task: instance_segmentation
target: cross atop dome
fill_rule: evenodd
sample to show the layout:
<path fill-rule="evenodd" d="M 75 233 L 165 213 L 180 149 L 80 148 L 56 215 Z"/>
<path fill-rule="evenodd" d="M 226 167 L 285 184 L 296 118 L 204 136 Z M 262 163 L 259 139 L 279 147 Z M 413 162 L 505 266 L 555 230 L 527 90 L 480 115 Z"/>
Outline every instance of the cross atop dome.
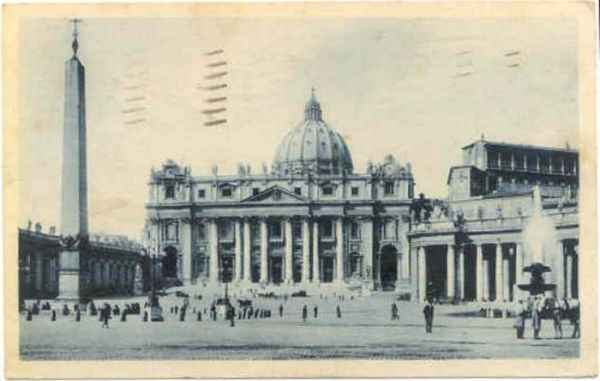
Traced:
<path fill-rule="evenodd" d="M 73 43 L 72 41 L 73 56 L 76 57 L 77 55 L 78 50 L 79 46 L 78 41 L 78 37 L 79 33 L 78 29 L 78 25 L 83 20 L 75 18 L 70 20 L 70 21 L 73 25 Z"/>
<path fill-rule="evenodd" d="M 315 94 L 315 89 L 313 86 L 311 89 L 311 97 L 307 103 L 305 107 L 305 120 L 322 121 L 322 111 L 319 103 L 316 99 Z"/>

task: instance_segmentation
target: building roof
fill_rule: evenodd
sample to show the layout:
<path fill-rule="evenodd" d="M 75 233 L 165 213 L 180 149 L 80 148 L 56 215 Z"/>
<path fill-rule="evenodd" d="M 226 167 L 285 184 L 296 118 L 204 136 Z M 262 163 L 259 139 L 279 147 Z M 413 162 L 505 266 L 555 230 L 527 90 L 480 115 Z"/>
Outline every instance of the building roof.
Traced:
<path fill-rule="evenodd" d="M 569 153 L 574 154 L 578 154 L 578 150 L 570 148 L 561 148 L 544 146 L 540 146 L 524 144 L 517 144 L 501 142 L 494 142 L 481 139 L 462 147 L 463 150 L 469 148 L 478 143 L 481 142 L 486 146 L 492 146 L 510 148 L 522 150 L 538 150 L 558 152 Z"/>

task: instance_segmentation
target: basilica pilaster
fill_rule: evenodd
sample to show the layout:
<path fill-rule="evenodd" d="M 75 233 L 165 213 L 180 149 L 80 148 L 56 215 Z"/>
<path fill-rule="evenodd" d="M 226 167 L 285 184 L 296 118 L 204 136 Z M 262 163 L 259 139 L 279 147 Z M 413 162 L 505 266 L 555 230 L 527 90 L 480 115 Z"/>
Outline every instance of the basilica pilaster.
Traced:
<path fill-rule="evenodd" d="M 244 254 L 243 262 L 243 266 L 244 270 L 243 275 L 245 281 L 251 282 L 251 250 L 252 246 L 251 229 L 251 219 L 244 219 L 243 224 L 243 256 Z"/>
<path fill-rule="evenodd" d="M 265 284 L 269 281 L 268 272 L 268 237 L 267 222 L 265 218 L 261 218 L 259 224 L 260 222 L 260 232 L 261 236 L 260 245 L 260 282 Z"/>
<path fill-rule="evenodd" d="M 373 246 L 373 221 L 371 217 L 367 217 L 362 220 L 361 228 L 362 226 L 362 241 L 361 245 L 362 255 L 364 259 L 364 268 L 362 272 L 368 288 L 371 289 L 373 288 Z"/>
<path fill-rule="evenodd" d="M 285 241 L 285 260 L 284 258 L 285 266 L 285 283 L 289 284 L 293 284 L 293 236 L 292 223 L 290 219 L 286 218 L 284 221 L 284 229 L 285 233 L 284 237 Z"/>
<path fill-rule="evenodd" d="M 235 228 L 234 256 L 235 254 L 235 281 L 238 282 L 242 280 L 242 223 L 240 219 L 236 219 L 234 223 Z"/>
<path fill-rule="evenodd" d="M 209 281 L 215 283 L 219 281 L 219 253 L 218 228 L 218 224 L 216 219 L 210 219 L 208 223 L 209 229 L 209 242 L 210 248 L 209 271 Z"/>
<path fill-rule="evenodd" d="M 319 225 L 318 220 L 314 220 L 313 223 L 313 270 L 312 279 L 313 283 L 318 284 L 320 283 L 320 266 L 319 259 L 320 255 L 319 251 L 320 247 L 319 242 Z"/>
<path fill-rule="evenodd" d="M 310 226 L 309 221 L 307 218 L 302 221 L 302 234 L 303 239 L 302 248 L 302 282 L 306 284 L 309 282 L 310 276 Z"/>
<path fill-rule="evenodd" d="M 336 221 L 336 281 L 340 283 L 344 281 L 344 237 L 343 228 L 344 222 L 343 218 L 337 218 Z"/>
<path fill-rule="evenodd" d="M 192 250 L 193 224 L 190 218 L 181 218 L 181 233 L 182 269 L 182 280 L 184 285 L 190 285 L 192 278 Z"/>

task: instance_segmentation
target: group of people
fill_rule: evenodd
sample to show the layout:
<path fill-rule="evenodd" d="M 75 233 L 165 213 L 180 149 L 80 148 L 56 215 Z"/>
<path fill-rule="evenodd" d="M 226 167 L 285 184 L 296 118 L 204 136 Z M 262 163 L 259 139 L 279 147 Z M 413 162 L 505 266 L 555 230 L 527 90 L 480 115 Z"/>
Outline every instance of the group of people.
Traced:
<path fill-rule="evenodd" d="M 540 334 L 542 327 L 542 318 L 548 318 L 552 320 L 554 329 L 554 339 L 562 339 L 563 335 L 562 320 L 567 319 L 570 321 L 573 327 L 571 338 L 580 338 L 580 308 L 578 300 L 570 302 L 566 299 L 545 298 L 539 295 L 529 299 L 527 305 L 520 299 L 515 315 L 515 323 L 516 335 L 518 339 L 524 339 L 525 324 L 527 317 L 531 315 L 533 334 L 534 339 L 540 339 Z"/>

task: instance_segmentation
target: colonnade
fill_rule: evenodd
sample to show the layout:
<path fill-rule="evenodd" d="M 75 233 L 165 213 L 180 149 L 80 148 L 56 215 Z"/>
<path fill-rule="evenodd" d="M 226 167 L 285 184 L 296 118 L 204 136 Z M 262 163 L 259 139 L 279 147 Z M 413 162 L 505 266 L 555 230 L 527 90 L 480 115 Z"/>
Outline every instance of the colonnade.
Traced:
<path fill-rule="evenodd" d="M 523 271 L 524 267 L 531 264 L 531 259 L 524 249 L 522 242 L 477 242 L 464 245 L 447 244 L 443 245 L 413 245 L 411 252 L 411 262 L 413 281 L 413 293 L 420 302 L 429 297 L 439 297 L 449 299 L 487 301 L 512 301 L 526 296 L 525 292 L 518 289 L 517 285 L 530 283 L 529 274 Z M 551 267 L 551 271 L 545 274 L 545 281 L 556 285 L 554 295 L 561 298 L 574 298 L 578 297 L 577 260 L 577 245 L 573 244 L 574 240 L 557 240 L 555 251 L 545 264 Z M 427 265 L 436 261 L 436 269 L 445 268 L 444 284 L 435 281 Z"/>

